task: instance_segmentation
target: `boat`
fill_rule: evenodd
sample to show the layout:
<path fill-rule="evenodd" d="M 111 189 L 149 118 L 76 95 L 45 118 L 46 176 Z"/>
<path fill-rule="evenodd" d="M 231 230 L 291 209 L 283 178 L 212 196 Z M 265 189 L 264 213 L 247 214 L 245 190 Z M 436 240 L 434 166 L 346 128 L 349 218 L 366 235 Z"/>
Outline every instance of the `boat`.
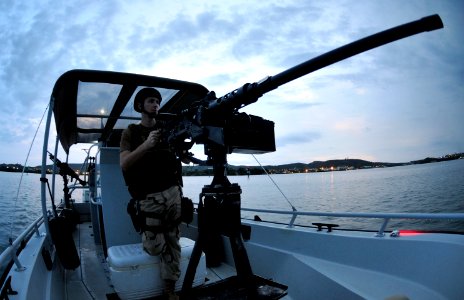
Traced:
<path fill-rule="evenodd" d="M 226 174 L 228 153 L 261 153 L 275 150 L 273 122 L 259 117 L 239 113 L 239 109 L 279 86 L 323 67 L 375 47 L 415 34 L 444 27 L 438 15 L 434 15 L 378 33 L 335 50 L 259 82 L 248 84 L 220 98 L 198 83 L 138 74 L 91 70 L 70 70 L 58 78 L 51 94 L 43 148 L 41 184 L 42 215 L 23 231 L 0 256 L 0 264 L 9 264 L 1 279 L 1 299 L 158 299 L 162 289 L 158 283 L 158 258 L 146 254 L 141 248 L 141 240 L 126 210 L 130 199 L 119 165 L 119 141 L 122 130 L 140 118 L 131 108 L 134 95 L 141 87 L 156 87 L 164 97 L 160 115 L 170 126 L 165 138 L 182 151 L 188 150 L 193 143 L 204 144 L 209 159 L 202 163 L 213 167 L 214 175 L 212 183 L 202 188 L 191 223 L 181 223 L 182 275 L 175 288 L 184 299 L 464 299 L 464 234 L 449 232 L 407 232 L 387 229 L 391 219 L 464 220 L 464 213 L 378 213 L 283 211 L 241 208 L 239 185 L 229 182 Z M 316 223 L 312 226 L 298 226 L 295 221 L 299 216 L 327 216 L 335 218 L 374 218 L 383 220 L 382 225 L 369 231 L 350 230 L 334 224 Z M 67 164 L 72 145 L 92 144 L 78 174 Z M 289 216 L 287 224 L 263 221 L 258 216 L 263 213 Z M 54 149 L 49 149 L 49 140 L 54 118 L 57 135 Z M 55 188 L 57 180 L 64 180 L 63 196 L 59 202 Z M 242 219 L 240 210 L 250 211 L 258 215 L 254 220 Z M 60 160 L 57 153 L 60 146 L 67 155 L 66 159 Z M 85 196 L 82 202 L 75 201 L 73 195 L 80 192 Z M 47 176 L 47 166 L 52 161 L 52 174 Z"/>

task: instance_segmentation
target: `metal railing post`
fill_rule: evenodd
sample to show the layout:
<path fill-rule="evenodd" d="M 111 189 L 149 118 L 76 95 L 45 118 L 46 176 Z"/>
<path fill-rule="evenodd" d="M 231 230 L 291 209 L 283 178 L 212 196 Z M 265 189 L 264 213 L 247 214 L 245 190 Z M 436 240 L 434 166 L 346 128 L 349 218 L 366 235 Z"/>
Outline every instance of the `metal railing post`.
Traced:
<path fill-rule="evenodd" d="M 13 259 L 16 266 L 16 267 L 15 271 L 20 272 L 24 271 L 25 269 L 26 271 L 26 267 L 22 266 L 22 265 L 19 260 L 16 254 L 14 252 L 13 257 Z"/>
<path fill-rule="evenodd" d="M 383 223 L 381 227 L 378 232 L 377 232 L 375 236 L 378 237 L 384 237 L 384 232 L 387 226 L 389 221 L 390 221 L 390 218 L 385 218 Z"/>
<path fill-rule="evenodd" d="M 292 218 L 289 224 L 288 223 L 288 228 L 292 228 L 294 225 L 294 223 L 297 217 L 297 213 L 294 211 L 293 210 Z"/>

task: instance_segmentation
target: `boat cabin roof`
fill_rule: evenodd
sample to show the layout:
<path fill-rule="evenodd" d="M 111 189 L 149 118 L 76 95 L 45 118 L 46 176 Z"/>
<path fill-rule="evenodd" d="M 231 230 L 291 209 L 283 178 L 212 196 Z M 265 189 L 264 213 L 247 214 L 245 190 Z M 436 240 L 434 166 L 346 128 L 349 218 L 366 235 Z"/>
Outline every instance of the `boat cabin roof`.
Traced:
<path fill-rule="evenodd" d="M 200 84 L 166 78 L 128 73 L 91 70 L 72 70 L 63 74 L 56 82 L 52 94 L 53 110 L 58 137 L 64 150 L 68 153 L 71 146 L 77 143 L 90 143 L 97 142 L 110 143 L 113 136 L 119 141 L 119 135 L 123 129 L 136 120 L 140 120 L 140 114 L 133 109 L 133 101 L 137 91 L 145 87 L 153 87 L 159 90 L 162 96 L 160 112 L 166 115 L 175 114 L 186 108 L 192 103 L 204 98 L 209 91 Z"/>

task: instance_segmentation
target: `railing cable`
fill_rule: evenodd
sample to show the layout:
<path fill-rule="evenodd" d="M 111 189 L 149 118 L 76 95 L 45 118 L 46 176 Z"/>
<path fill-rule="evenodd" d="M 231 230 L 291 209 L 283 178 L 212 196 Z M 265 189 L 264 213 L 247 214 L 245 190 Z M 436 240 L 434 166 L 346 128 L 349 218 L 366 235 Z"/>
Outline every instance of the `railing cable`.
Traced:
<path fill-rule="evenodd" d="M 261 164 L 257 158 L 256 158 L 254 154 L 251 154 L 256 161 L 273 183 L 291 207 L 293 211 L 297 211 L 297 210 L 291 202 L 283 192 L 278 185 L 273 179 L 269 173 L 267 171 Z"/>

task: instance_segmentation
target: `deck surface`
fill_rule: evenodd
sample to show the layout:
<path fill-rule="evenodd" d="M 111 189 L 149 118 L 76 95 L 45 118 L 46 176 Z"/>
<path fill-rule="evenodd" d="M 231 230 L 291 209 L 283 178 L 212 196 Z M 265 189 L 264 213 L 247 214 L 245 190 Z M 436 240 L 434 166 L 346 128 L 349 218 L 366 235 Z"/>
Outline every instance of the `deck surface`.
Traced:
<path fill-rule="evenodd" d="M 65 274 L 66 278 L 66 291 L 68 300 L 91 299 L 107 299 L 107 294 L 115 293 L 111 284 L 108 266 L 100 247 L 94 243 L 93 232 L 90 221 L 77 225 L 77 229 L 74 233 L 74 239 L 81 261 L 80 267 L 75 270 L 66 270 Z"/>
<path fill-rule="evenodd" d="M 95 244 L 94 240 L 92 227 L 90 222 L 85 222 L 78 225 L 74 233 L 74 239 L 81 260 L 81 264 L 76 270 L 65 270 L 66 284 L 66 294 L 68 300 L 105 299 L 118 299 L 111 282 L 109 268 L 100 246 Z M 236 275 L 235 268 L 222 263 L 219 267 L 213 268 L 207 268 L 206 282 L 210 283 L 219 281 L 234 275 Z"/>

